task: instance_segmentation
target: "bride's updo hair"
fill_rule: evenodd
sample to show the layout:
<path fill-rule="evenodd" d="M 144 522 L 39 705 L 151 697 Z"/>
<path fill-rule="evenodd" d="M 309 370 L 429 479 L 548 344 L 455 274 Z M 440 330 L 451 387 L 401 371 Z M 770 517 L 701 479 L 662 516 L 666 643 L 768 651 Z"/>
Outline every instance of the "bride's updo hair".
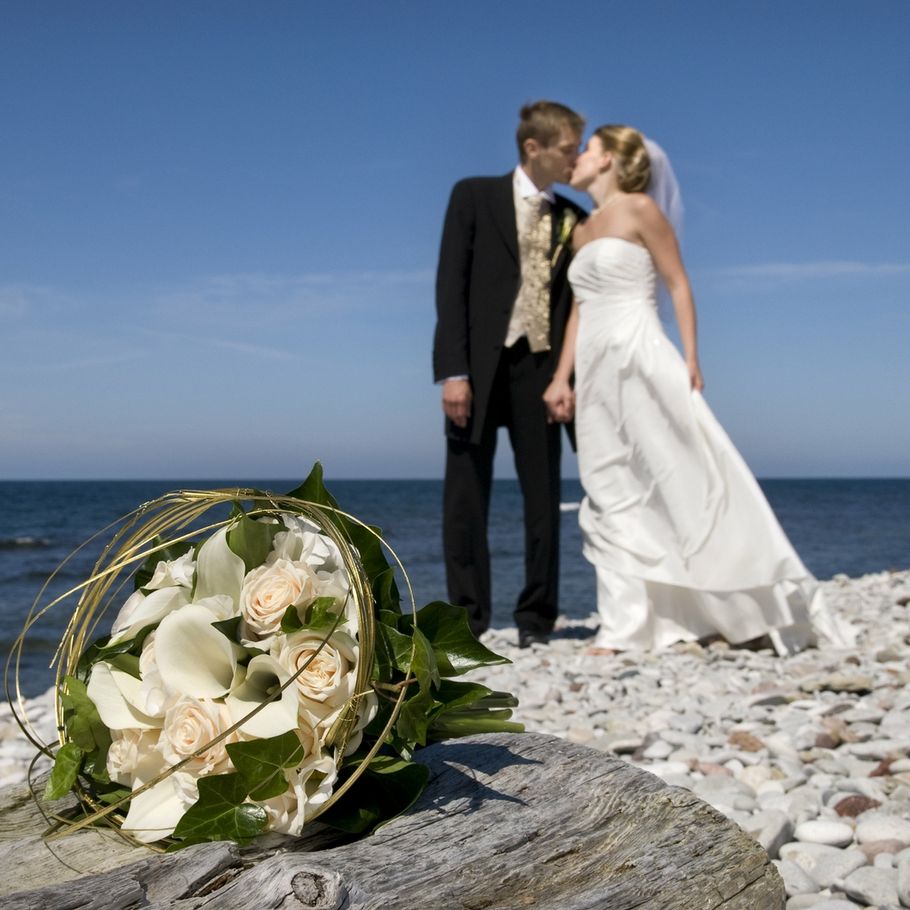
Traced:
<path fill-rule="evenodd" d="M 619 188 L 627 193 L 647 191 L 651 176 L 650 158 L 641 133 L 632 127 L 621 125 L 605 125 L 596 129 L 594 134 L 601 142 L 605 150 L 613 153 L 616 164 Z"/>

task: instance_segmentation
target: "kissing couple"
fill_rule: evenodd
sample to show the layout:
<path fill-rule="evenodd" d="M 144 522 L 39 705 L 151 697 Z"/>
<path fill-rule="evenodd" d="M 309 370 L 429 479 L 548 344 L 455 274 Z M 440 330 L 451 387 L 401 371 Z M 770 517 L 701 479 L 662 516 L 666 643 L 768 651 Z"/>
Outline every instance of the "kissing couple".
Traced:
<path fill-rule="evenodd" d="M 449 598 L 466 609 L 473 633 L 481 636 L 491 622 L 491 584 L 487 524 L 498 427 L 507 427 L 524 504 L 525 580 L 514 611 L 519 648 L 548 643 L 558 615 L 561 426 L 574 438 L 584 496 L 579 513 L 584 555 L 595 567 L 600 625 L 590 653 L 661 649 L 675 642 L 719 636 L 735 645 L 767 636 L 779 654 L 793 653 L 823 637 L 844 645 L 851 637 L 829 614 L 819 585 L 799 560 L 753 476 L 703 399 L 694 301 L 677 240 L 682 211 L 678 185 L 666 154 L 632 126 L 608 125 L 595 129 L 580 152 L 586 121 L 567 106 L 545 99 L 521 108 L 517 136 L 518 165 L 499 177 L 471 177 L 455 183 L 445 217 L 436 283 L 437 320 L 433 354 L 434 378 L 442 387 L 446 443 L 443 539 Z M 669 295 L 683 348 L 681 354 L 665 334 L 658 312 L 658 293 Z M 588 213 L 552 189 L 559 182 L 589 194 L 593 207 Z"/>

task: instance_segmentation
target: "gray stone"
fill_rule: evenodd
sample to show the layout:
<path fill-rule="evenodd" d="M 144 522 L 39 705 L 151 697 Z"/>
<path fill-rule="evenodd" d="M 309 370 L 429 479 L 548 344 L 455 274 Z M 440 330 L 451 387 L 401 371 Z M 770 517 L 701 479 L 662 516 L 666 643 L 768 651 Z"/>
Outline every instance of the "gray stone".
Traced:
<path fill-rule="evenodd" d="M 898 840 L 910 846 L 910 819 L 902 818 L 884 813 L 872 812 L 863 814 L 858 820 L 855 836 L 858 843 L 882 840 Z"/>
<path fill-rule="evenodd" d="M 838 897 L 801 895 L 790 899 L 786 905 L 786 910 L 804 910 L 804 908 L 811 908 L 811 910 L 856 910 L 860 905 L 846 898 Z"/>
<path fill-rule="evenodd" d="M 910 850 L 906 850 L 898 854 L 896 858 L 897 884 L 896 882 L 899 901 L 906 907 L 910 907 Z"/>
<path fill-rule="evenodd" d="M 737 822 L 746 832 L 761 844 L 771 858 L 776 858 L 783 844 L 788 843 L 793 835 L 793 825 L 786 812 L 775 810 L 766 810 L 756 813 L 746 820 Z"/>
<path fill-rule="evenodd" d="M 794 834 L 796 840 L 820 844 L 825 844 L 837 847 L 842 847 L 852 843 L 854 834 L 852 827 L 844 822 L 822 819 L 802 822 L 796 828 Z"/>
<path fill-rule="evenodd" d="M 775 860 L 775 864 L 783 880 L 787 897 L 803 894 L 814 894 L 818 892 L 819 888 L 818 884 L 795 862 L 784 860 Z"/>
<path fill-rule="evenodd" d="M 899 900 L 897 884 L 898 872 L 892 869 L 884 869 L 867 866 L 858 869 L 847 876 L 843 883 L 843 890 L 850 897 L 869 905 L 877 906 L 891 904 L 897 904 Z"/>
<path fill-rule="evenodd" d="M 842 849 L 826 845 L 800 842 L 792 842 L 783 845 L 780 850 L 780 858 L 796 862 L 823 888 L 829 887 L 836 881 L 843 879 L 853 871 L 867 864 L 866 856 L 858 849 Z"/>

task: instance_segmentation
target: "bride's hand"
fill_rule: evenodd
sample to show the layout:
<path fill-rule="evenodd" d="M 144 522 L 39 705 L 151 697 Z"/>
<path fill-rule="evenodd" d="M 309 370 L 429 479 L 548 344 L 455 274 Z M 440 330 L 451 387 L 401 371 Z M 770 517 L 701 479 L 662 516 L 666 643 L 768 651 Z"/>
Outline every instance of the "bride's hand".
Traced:
<path fill-rule="evenodd" d="M 571 421 L 574 415 L 575 399 L 574 393 L 568 381 L 554 378 L 544 393 L 543 398 L 548 414 L 548 422 L 556 422 L 565 423 Z"/>
<path fill-rule="evenodd" d="M 687 366 L 690 378 L 691 388 L 699 392 L 703 390 L 705 384 L 701 372 L 700 367 L 697 360 L 687 361 Z"/>

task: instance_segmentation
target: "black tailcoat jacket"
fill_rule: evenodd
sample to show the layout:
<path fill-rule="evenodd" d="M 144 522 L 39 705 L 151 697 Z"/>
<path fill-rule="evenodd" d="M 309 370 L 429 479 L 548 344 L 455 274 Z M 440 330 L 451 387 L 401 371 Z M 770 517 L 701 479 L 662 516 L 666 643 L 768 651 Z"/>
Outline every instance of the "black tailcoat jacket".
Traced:
<path fill-rule="evenodd" d="M 445 218 L 436 283 L 437 319 L 433 356 L 434 377 L 437 382 L 453 376 L 469 376 L 473 391 L 472 415 L 467 427 L 463 430 L 446 420 L 446 434 L 477 445 L 485 423 L 490 394 L 521 280 L 512 172 L 502 177 L 478 177 L 463 179 L 454 186 Z M 557 364 L 572 296 L 566 275 L 570 258 L 568 244 L 557 245 L 567 211 L 580 220 L 586 213 L 569 200 L 558 195 L 551 207 L 553 230 L 551 253 L 558 253 L 551 270 L 550 364 L 544 375 L 551 378 Z M 539 390 L 542 396 L 546 383 Z"/>

